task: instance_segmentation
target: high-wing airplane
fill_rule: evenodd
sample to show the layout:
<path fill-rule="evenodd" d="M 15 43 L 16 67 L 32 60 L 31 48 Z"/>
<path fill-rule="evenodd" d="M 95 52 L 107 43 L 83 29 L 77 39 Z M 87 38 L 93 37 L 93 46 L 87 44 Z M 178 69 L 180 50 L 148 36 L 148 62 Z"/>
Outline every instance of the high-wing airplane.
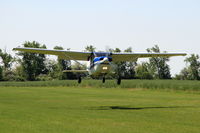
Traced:
<path fill-rule="evenodd" d="M 137 61 L 138 58 L 158 57 L 163 57 L 180 56 L 184 56 L 187 54 L 185 53 L 122 53 L 102 52 L 79 52 L 60 50 L 50 50 L 46 49 L 30 48 L 13 48 L 13 50 L 26 52 L 43 54 L 54 55 L 58 56 L 59 59 L 70 60 L 72 60 L 78 62 L 78 60 L 81 61 L 89 61 L 90 63 L 89 67 L 85 70 L 65 70 L 62 72 L 72 72 L 87 73 L 92 76 L 97 76 L 102 77 L 103 84 L 105 81 L 105 75 L 110 74 L 108 73 L 114 72 L 114 69 L 116 69 L 116 62 L 127 61 Z M 117 79 L 117 84 L 120 84 L 121 82 L 120 74 Z M 79 76 L 78 79 L 78 83 L 81 83 L 81 76 Z"/>

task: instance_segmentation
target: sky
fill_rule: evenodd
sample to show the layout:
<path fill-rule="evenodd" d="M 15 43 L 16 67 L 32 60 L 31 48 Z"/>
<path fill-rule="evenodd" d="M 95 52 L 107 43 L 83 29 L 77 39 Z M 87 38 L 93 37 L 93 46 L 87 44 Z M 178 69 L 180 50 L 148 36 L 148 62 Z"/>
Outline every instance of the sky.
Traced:
<path fill-rule="evenodd" d="M 184 52 L 188 54 L 199 54 L 200 48 L 200 0 L 0 0 L 0 49 L 6 49 L 6 51 L 14 55 L 12 48 L 20 46 L 26 41 L 36 41 L 47 46 L 48 49 L 52 49 L 56 45 L 64 47 L 65 49 L 69 48 L 76 51 L 83 51 L 87 45 L 93 45 L 99 50 L 103 51 L 109 48 L 119 48 L 123 50 L 131 46 L 134 52 L 146 52 L 146 49 L 158 45 L 162 51 L 173 52 Z M 184 61 L 185 57 L 171 57 L 169 64 L 173 75 L 180 72 L 181 69 L 186 65 Z M 145 60 L 139 60 L 140 62 Z"/>

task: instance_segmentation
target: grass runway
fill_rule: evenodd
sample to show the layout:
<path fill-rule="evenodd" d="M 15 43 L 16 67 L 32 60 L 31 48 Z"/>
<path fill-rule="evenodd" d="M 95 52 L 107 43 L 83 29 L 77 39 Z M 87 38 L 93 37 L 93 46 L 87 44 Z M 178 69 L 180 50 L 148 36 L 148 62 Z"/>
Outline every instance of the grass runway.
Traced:
<path fill-rule="evenodd" d="M 199 133 L 200 129 L 200 94 L 196 93 L 190 93 L 183 91 L 174 91 L 143 89 L 104 88 L 84 87 L 15 87 L 4 87 L 0 86 L 0 133 L 68 133 L 66 132 L 74 133 L 119 133 L 123 132 L 130 133 L 168 133 L 166 132 L 175 133 Z"/>

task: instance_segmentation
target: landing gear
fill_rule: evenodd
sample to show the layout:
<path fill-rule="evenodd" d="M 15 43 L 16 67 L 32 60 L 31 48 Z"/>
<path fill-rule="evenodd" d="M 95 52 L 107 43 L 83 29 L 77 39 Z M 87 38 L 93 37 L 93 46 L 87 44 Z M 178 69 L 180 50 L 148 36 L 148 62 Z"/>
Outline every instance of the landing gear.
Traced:
<path fill-rule="evenodd" d="M 78 78 L 78 83 L 80 84 L 82 80 L 80 75 Z"/>
<path fill-rule="evenodd" d="M 121 77 L 118 77 L 117 82 L 118 85 L 122 84 L 121 83 Z"/>
<path fill-rule="evenodd" d="M 105 77 L 103 77 L 102 82 L 103 83 L 105 83 Z"/>

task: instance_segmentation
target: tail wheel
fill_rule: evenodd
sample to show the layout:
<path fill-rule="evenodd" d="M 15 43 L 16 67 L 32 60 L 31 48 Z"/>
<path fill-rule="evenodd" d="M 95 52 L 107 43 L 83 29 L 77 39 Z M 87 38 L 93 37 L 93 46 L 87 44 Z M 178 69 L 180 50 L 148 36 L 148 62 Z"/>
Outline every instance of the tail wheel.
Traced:
<path fill-rule="evenodd" d="M 117 84 L 120 85 L 121 84 L 121 80 L 120 76 L 117 80 Z"/>
<path fill-rule="evenodd" d="M 78 83 L 80 84 L 82 80 L 80 75 L 78 78 Z"/>
<path fill-rule="evenodd" d="M 105 77 L 103 77 L 102 83 L 105 83 Z"/>

